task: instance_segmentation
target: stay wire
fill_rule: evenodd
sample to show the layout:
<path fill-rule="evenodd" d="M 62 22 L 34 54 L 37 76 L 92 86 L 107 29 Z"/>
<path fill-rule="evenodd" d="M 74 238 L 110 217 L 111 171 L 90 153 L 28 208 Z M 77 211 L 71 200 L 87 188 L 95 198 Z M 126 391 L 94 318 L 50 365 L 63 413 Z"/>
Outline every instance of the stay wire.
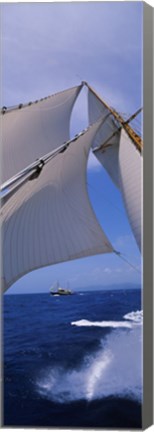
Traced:
<path fill-rule="evenodd" d="M 141 274 L 141 271 L 129 261 L 128 260 L 128 259 L 124 257 L 124 256 L 121 252 L 114 250 L 114 253 L 125 262 L 132 268 L 136 271 Z"/>

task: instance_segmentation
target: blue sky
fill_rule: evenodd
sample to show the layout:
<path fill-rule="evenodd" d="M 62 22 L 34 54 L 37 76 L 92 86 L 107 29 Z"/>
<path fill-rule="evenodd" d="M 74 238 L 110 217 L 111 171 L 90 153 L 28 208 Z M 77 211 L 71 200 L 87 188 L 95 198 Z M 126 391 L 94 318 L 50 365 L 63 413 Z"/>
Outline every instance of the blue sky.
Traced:
<path fill-rule="evenodd" d="M 9 106 L 40 98 L 78 84 L 83 80 L 87 80 L 105 100 L 120 111 L 129 114 L 135 112 L 142 104 L 142 6 L 142 2 L 108 2 L 82 3 L 29 3 L 5 4 L 1 5 L 2 11 L 2 96 L 1 105 Z M 51 284 L 58 279 L 63 286 L 68 283 L 72 289 L 85 289 L 90 286 L 119 286 L 126 283 L 138 284 L 142 275 L 116 256 L 108 254 L 56 265 L 32 273 L 19 280 L 8 292 L 31 292 L 48 291 Z M 140 268 L 140 255 L 130 228 L 120 195 L 97 160 L 91 154 L 88 166 L 88 181 L 90 197 L 97 216 L 105 231 L 116 249 L 121 251 L 132 264 Z M 74 111 L 71 123 L 71 135 L 84 128 L 87 124 L 86 90 L 84 90 Z"/>

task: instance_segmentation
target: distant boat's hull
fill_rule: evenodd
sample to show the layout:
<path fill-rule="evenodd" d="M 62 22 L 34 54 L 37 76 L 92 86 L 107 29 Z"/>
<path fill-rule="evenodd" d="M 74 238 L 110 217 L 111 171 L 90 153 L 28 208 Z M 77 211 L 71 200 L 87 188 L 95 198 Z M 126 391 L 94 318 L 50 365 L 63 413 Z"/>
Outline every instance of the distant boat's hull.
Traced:
<path fill-rule="evenodd" d="M 65 296 L 72 295 L 72 292 L 51 292 L 50 295 L 53 296 Z"/>

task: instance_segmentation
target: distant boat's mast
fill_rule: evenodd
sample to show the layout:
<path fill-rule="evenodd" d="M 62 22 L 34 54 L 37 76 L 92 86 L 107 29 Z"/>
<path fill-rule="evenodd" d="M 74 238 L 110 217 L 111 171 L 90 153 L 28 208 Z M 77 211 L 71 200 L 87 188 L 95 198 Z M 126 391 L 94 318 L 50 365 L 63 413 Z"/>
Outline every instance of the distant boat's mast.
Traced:
<path fill-rule="evenodd" d="M 141 108 L 127 120 L 124 120 L 122 116 L 114 109 L 109 106 L 95 91 L 88 83 L 84 81 L 82 84 L 85 84 L 88 88 L 97 98 L 100 102 L 104 104 L 104 105 L 111 113 L 120 124 L 121 122 L 121 126 L 125 129 L 129 136 L 131 138 L 135 145 L 138 149 L 141 152 L 143 148 L 143 142 L 140 136 L 137 134 L 135 132 L 131 127 L 129 124 L 130 122 L 131 121 L 141 112 L 142 108 Z M 109 140 L 111 138 L 110 136 Z"/>

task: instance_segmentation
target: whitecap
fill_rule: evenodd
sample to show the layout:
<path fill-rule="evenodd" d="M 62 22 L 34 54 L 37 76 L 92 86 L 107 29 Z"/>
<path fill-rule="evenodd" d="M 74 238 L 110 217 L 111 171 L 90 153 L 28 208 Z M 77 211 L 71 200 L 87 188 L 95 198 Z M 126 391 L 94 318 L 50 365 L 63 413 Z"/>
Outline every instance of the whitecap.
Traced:
<path fill-rule="evenodd" d="M 82 319 L 75 321 L 71 322 L 72 327 L 73 326 L 84 327 L 100 327 L 123 328 L 132 328 L 137 325 L 142 325 L 143 321 L 143 311 L 141 310 L 142 311 L 136 310 L 138 311 L 133 311 L 128 313 L 123 316 L 124 321 L 111 321 L 113 320 L 105 321 L 91 321 L 86 319 Z"/>
<path fill-rule="evenodd" d="M 73 326 L 84 327 L 104 327 L 121 328 L 132 328 L 132 324 L 130 322 L 122 321 L 91 321 L 84 319 L 82 319 L 77 321 L 71 322 L 72 327 Z"/>
<path fill-rule="evenodd" d="M 125 315 L 124 316 L 123 318 L 134 322 L 140 324 L 144 323 L 143 322 L 143 310 L 136 310 L 138 311 L 133 311 Z"/>
<path fill-rule="evenodd" d="M 38 393 L 50 400 L 61 403 L 67 403 L 72 401 L 83 400 L 90 401 L 110 396 L 127 397 L 136 400 L 141 401 L 142 397 L 142 373 L 141 326 L 136 326 L 132 332 L 124 332 L 119 328 L 100 341 L 101 345 L 99 350 L 84 357 L 83 361 L 78 368 L 66 369 L 62 367 L 53 367 L 41 372 L 41 378 L 38 379 L 36 384 Z"/>

